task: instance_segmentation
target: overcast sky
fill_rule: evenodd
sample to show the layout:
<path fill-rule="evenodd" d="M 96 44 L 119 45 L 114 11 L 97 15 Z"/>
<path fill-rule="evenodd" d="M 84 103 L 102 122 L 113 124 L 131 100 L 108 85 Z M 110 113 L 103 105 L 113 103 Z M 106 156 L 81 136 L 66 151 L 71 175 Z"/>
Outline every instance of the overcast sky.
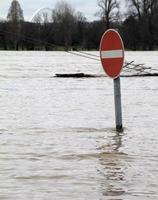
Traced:
<path fill-rule="evenodd" d="M 19 2 L 24 12 L 24 14 L 25 20 L 29 20 L 33 14 L 34 13 L 39 9 L 45 7 L 54 9 L 54 6 L 58 0 L 19 0 Z M 83 12 L 87 19 L 91 21 L 97 19 L 96 15 L 94 14 L 98 11 L 97 0 L 67 0 L 67 2 L 71 4 L 76 11 L 80 11 Z M 11 4 L 12 0 L 0 0 L 0 18 L 6 18 L 8 11 L 9 8 Z M 122 8 L 123 10 L 124 1 L 126 0 L 120 0 Z"/>
<path fill-rule="evenodd" d="M 53 8 L 57 1 L 58 0 L 19 0 L 19 2 L 24 12 L 25 21 L 26 20 L 28 20 L 33 14 L 37 10 L 44 7 Z M 71 4 L 75 9 L 76 11 L 80 11 L 84 13 L 88 20 L 93 20 L 97 18 L 93 15 L 96 13 L 97 9 L 97 0 L 67 0 L 67 2 Z M 12 0 L 0 0 L 0 18 L 6 18 L 8 11 L 9 8 Z"/>

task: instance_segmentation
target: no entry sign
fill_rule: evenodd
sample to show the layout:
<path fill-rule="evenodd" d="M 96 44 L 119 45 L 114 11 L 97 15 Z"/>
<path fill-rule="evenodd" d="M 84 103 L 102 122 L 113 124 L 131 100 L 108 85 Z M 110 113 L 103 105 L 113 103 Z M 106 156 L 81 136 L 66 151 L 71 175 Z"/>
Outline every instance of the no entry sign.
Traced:
<path fill-rule="evenodd" d="M 100 45 L 100 52 L 101 62 L 104 69 L 104 70 L 108 76 L 114 79 L 116 79 L 120 74 L 123 67 L 124 59 L 124 45 L 122 40 L 121 37 L 118 32 L 113 29 L 109 29 L 103 34 Z"/>

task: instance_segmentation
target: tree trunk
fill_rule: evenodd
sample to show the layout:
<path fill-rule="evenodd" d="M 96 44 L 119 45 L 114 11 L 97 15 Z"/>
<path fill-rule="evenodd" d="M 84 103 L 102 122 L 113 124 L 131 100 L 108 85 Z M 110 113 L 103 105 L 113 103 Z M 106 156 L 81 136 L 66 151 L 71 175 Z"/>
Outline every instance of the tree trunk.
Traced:
<path fill-rule="evenodd" d="M 16 42 L 16 49 L 18 52 L 19 48 L 19 42 Z"/>
<path fill-rule="evenodd" d="M 4 34 L 2 37 L 3 45 L 3 49 L 6 50 L 7 50 L 7 44 L 6 39 Z"/>

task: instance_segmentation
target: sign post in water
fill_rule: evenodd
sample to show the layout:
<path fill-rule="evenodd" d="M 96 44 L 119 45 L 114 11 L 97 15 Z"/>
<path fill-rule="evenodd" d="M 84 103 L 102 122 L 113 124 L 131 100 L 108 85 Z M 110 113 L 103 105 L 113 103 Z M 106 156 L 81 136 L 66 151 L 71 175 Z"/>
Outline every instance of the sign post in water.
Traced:
<path fill-rule="evenodd" d="M 116 131 L 123 131 L 122 116 L 121 94 L 120 78 L 120 74 L 122 70 L 124 61 L 124 45 L 121 37 L 117 31 L 113 29 L 109 29 L 103 34 L 100 45 L 100 56 L 102 65 L 104 70 L 107 75 L 108 76 L 114 80 L 114 90 L 115 110 Z"/>

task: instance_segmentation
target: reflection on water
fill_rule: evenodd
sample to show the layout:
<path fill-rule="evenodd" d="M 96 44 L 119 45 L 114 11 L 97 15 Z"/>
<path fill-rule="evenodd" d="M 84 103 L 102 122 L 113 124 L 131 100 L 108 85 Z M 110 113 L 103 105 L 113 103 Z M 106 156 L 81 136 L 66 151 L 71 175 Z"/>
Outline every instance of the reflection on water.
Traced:
<path fill-rule="evenodd" d="M 111 137 L 107 144 L 105 140 L 105 142 L 106 144 L 98 148 L 102 156 L 99 159 L 101 167 L 99 170 L 100 174 L 103 176 L 102 180 L 101 185 L 103 196 L 105 196 L 105 199 L 112 199 L 116 200 L 120 199 L 120 200 L 124 199 L 122 197 L 125 192 L 125 187 L 124 189 L 123 185 L 125 181 L 125 175 L 123 162 L 125 158 L 125 156 L 123 152 L 120 152 L 120 149 L 122 145 L 122 139 L 123 135 L 116 133 L 117 134 L 112 137 Z"/>

